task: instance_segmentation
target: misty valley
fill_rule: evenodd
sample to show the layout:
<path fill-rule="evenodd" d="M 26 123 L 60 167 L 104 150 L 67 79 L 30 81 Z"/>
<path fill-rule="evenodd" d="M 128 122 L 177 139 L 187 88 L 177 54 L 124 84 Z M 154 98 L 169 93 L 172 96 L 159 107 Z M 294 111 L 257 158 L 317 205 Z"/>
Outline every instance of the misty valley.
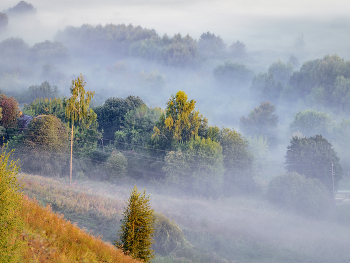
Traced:
<path fill-rule="evenodd" d="M 0 157 L 0 262 L 233 262 L 340 262 L 350 262 L 350 120 L 350 49 L 336 38 L 345 35 L 350 23 L 340 19 L 328 23 L 314 20 L 315 25 L 323 25 L 324 34 L 297 31 L 280 33 L 278 26 L 270 32 L 249 31 L 239 37 L 220 35 L 205 28 L 195 35 L 179 33 L 163 33 L 147 26 L 119 23 L 97 24 L 87 21 L 77 25 L 43 25 L 49 20 L 40 1 L 13 3 L 0 4 L 0 56 L 0 128 L 2 151 Z M 34 28 L 32 37 L 23 28 Z M 38 33 L 54 29 L 50 36 Z M 289 21 L 294 27 L 298 19 Z M 258 35 L 261 45 L 255 42 Z"/>

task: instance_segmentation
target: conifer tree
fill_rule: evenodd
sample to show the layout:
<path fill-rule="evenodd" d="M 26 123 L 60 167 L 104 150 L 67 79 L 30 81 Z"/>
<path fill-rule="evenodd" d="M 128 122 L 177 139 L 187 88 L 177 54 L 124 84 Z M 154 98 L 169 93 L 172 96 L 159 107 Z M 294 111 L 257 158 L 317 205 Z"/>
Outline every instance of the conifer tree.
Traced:
<path fill-rule="evenodd" d="M 11 153 L 6 153 L 6 149 L 4 146 L 0 155 L 0 262 L 18 262 L 19 250 L 19 244 L 15 238 L 22 229 L 23 223 L 21 219 L 18 215 L 19 208 L 21 200 L 21 193 L 18 192 L 19 186 L 16 176 L 19 169 L 17 161 L 9 161 Z"/>
<path fill-rule="evenodd" d="M 155 219 L 154 214 L 154 210 L 150 208 L 150 197 L 146 195 L 145 189 L 141 192 L 139 192 L 135 184 L 135 186 L 131 192 L 127 205 L 124 211 L 124 215 L 119 233 L 119 241 L 116 241 L 116 246 L 120 248 L 134 258 L 142 260 L 145 262 L 150 262 L 150 260 L 154 258 L 154 252 L 151 248 L 151 246 L 154 242 L 154 223 Z"/>

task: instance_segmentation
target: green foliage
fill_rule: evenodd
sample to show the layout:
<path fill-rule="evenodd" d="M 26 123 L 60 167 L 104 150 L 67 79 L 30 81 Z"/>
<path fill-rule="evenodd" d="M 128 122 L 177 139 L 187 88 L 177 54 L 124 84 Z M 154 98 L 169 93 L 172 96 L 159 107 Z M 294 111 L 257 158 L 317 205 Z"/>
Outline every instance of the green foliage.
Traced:
<path fill-rule="evenodd" d="M 49 85 L 51 84 L 47 81 L 44 81 L 40 86 L 36 85 L 34 86 L 30 86 L 28 89 L 28 101 L 32 102 L 33 101 L 36 99 L 40 98 L 45 99 L 45 98 L 49 99 L 53 99 L 57 97 L 59 97 L 58 87 L 55 85 Z"/>
<path fill-rule="evenodd" d="M 261 99 L 268 100 L 276 102 L 280 97 L 283 90 L 288 84 L 293 71 L 293 65 L 290 63 L 285 63 L 279 60 L 272 64 L 269 68 L 267 73 L 260 73 L 254 76 L 252 83 L 250 88 L 254 95 L 257 99 Z"/>
<path fill-rule="evenodd" d="M 149 262 L 155 257 L 151 247 L 154 242 L 154 224 L 155 218 L 153 209 L 151 209 L 149 204 L 150 198 L 148 195 L 146 198 L 146 191 L 139 192 L 135 184 L 135 186 L 131 192 L 124 211 L 121 227 L 119 234 L 120 241 L 116 241 L 116 245 L 128 254 L 134 258 L 144 260 L 145 262 Z"/>
<path fill-rule="evenodd" d="M 28 105 L 25 104 L 23 108 L 24 113 L 25 113 L 32 116 L 45 115 L 53 115 L 60 119 L 60 120 L 64 122 L 66 121 L 65 114 L 65 108 L 63 104 L 63 100 L 59 98 L 53 98 L 55 99 L 47 98 L 38 98 L 32 102 Z"/>
<path fill-rule="evenodd" d="M 289 82 L 289 80 L 293 72 L 293 65 L 290 63 L 285 63 L 280 60 L 279 60 L 271 65 L 270 66 L 268 70 L 268 74 L 273 76 L 273 77 L 276 82 L 280 82 L 283 86 L 287 85 Z"/>
<path fill-rule="evenodd" d="M 224 183 L 225 189 L 231 194 L 236 191 L 244 190 L 249 191 L 254 188 L 254 183 L 252 179 L 252 175 L 251 171 L 253 167 L 253 162 L 254 158 L 248 147 L 248 141 L 237 132 L 228 128 L 222 128 L 219 132 L 218 137 L 218 141 L 222 148 L 223 159 L 223 163 L 225 170 Z"/>
<path fill-rule="evenodd" d="M 49 115 L 41 115 L 34 118 L 29 124 L 26 131 L 24 142 L 26 146 L 35 150 L 41 151 L 42 150 L 50 152 L 63 152 L 67 150 L 68 142 L 68 132 L 65 126 L 57 117 Z"/>
<path fill-rule="evenodd" d="M 76 79 L 72 81 L 72 85 L 70 89 L 71 97 L 67 99 L 64 99 L 63 104 L 65 108 L 65 114 L 66 118 L 70 123 L 73 127 L 75 122 L 79 123 L 81 125 L 88 127 L 96 120 L 97 116 L 91 108 L 88 107 L 94 94 L 94 92 L 89 91 L 85 92 L 85 86 L 86 84 L 82 75 L 82 74 Z"/>
<path fill-rule="evenodd" d="M 335 189 L 337 187 L 338 183 L 342 176 L 342 168 L 339 163 L 339 159 L 331 144 L 324 138 L 320 135 L 308 138 L 303 138 L 293 137 L 290 142 L 290 144 L 287 148 L 286 159 L 286 168 L 288 172 L 296 172 L 309 178 L 315 178 L 319 180 L 332 192 L 332 176 L 331 171 L 333 162 L 334 180 Z"/>
<path fill-rule="evenodd" d="M 139 97 L 129 96 L 125 99 L 119 98 L 108 98 L 103 105 L 93 108 L 97 115 L 97 119 L 99 126 L 99 130 L 102 131 L 103 129 L 103 135 L 105 139 L 110 140 L 114 140 L 114 136 L 115 132 L 121 130 L 123 123 L 125 119 L 125 116 L 128 111 L 134 110 L 144 104 L 144 103 Z"/>
<path fill-rule="evenodd" d="M 19 215 L 19 209 L 23 195 L 19 191 L 20 187 L 16 177 L 18 173 L 19 167 L 16 161 L 10 161 L 11 157 L 11 153 L 6 153 L 6 148 L 2 148 L 2 152 L 0 155 L 0 254 L 1 262 L 19 262 L 19 240 L 15 239 L 16 235 L 19 235 L 23 225 L 22 219 Z"/>
<path fill-rule="evenodd" d="M 299 71 L 294 72 L 290 79 L 290 85 L 292 89 L 292 97 L 297 98 L 295 99 L 302 98 L 303 99 L 307 97 L 310 102 L 317 103 L 322 106 L 334 108 L 338 111 L 349 112 L 350 109 L 346 98 L 350 97 L 349 92 L 350 64 L 350 62 L 343 59 L 336 55 L 328 55 L 321 59 L 311 60 L 304 63 Z"/>
<path fill-rule="evenodd" d="M 170 149 L 180 142 L 185 143 L 196 137 L 200 131 L 205 129 L 207 125 L 207 119 L 200 115 L 199 111 L 195 111 L 195 100 L 188 101 L 187 95 L 182 91 L 178 91 L 175 96 L 173 94 L 171 98 L 167 103 L 167 107 L 164 114 L 161 115 L 159 120 L 156 124 L 154 128 L 154 133 L 152 136 L 153 144 L 159 146 L 156 148 Z"/>
<path fill-rule="evenodd" d="M 333 120 L 329 115 L 323 112 L 319 112 L 315 110 L 309 109 L 308 110 L 300 111 L 296 114 L 293 121 L 290 125 L 290 129 L 294 132 L 299 131 L 303 134 L 307 136 L 312 136 L 318 134 L 328 135 L 331 131 Z"/>
<path fill-rule="evenodd" d="M 182 231 L 176 224 L 176 223 L 160 213 L 155 213 L 154 230 L 155 228 L 155 239 L 154 237 L 155 242 L 152 247 L 156 253 L 162 256 L 168 255 L 172 252 L 175 251 L 185 245 L 186 240 Z"/>
<path fill-rule="evenodd" d="M 252 110 L 247 117 L 241 116 L 239 126 L 243 133 L 250 136 L 259 135 L 263 135 L 268 137 L 268 141 L 275 141 L 275 133 L 277 126 L 278 116 L 274 114 L 275 110 L 275 106 L 267 101 L 260 103 L 260 105 Z"/>
<path fill-rule="evenodd" d="M 278 176 L 270 181 L 267 192 L 267 197 L 270 202 L 279 206 L 307 216 L 324 219 L 328 219 L 334 217 L 334 210 L 331 196 L 325 186 L 317 179 L 311 179 L 297 173 L 290 173 L 284 175 Z"/>
<path fill-rule="evenodd" d="M 236 63 L 232 63 L 231 61 L 226 61 L 223 65 L 219 65 L 215 68 L 213 72 L 214 76 L 216 79 L 225 83 L 237 85 L 238 84 L 244 83 L 248 83 L 252 80 L 253 76 L 253 72 L 251 70 L 247 69 L 245 65 Z"/>
<path fill-rule="evenodd" d="M 214 142 L 209 138 L 207 139 L 196 136 L 195 138 L 185 143 L 178 145 L 178 150 L 169 152 L 165 157 L 165 166 L 162 168 L 166 175 L 166 180 L 169 184 L 177 186 L 184 190 L 188 190 L 208 196 L 216 196 L 223 182 L 224 167 L 223 162 L 222 148 L 218 142 Z"/>
<path fill-rule="evenodd" d="M 129 111 L 125 114 L 124 119 L 121 124 L 123 128 L 115 133 L 115 139 L 119 142 L 130 144 L 143 145 L 143 146 L 147 145 L 150 141 L 153 133 L 153 128 L 163 112 L 160 108 L 150 108 L 143 104 L 141 106 L 135 109 Z M 137 147 L 128 146 L 127 149 L 137 149 Z M 115 144 L 119 148 L 121 145 L 118 143 Z"/>
<path fill-rule="evenodd" d="M 126 175 L 126 171 L 127 165 L 128 165 L 127 160 L 121 152 L 113 151 L 107 160 L 107 165 L 112 178 L 121 178 L 125 176 Z"/>

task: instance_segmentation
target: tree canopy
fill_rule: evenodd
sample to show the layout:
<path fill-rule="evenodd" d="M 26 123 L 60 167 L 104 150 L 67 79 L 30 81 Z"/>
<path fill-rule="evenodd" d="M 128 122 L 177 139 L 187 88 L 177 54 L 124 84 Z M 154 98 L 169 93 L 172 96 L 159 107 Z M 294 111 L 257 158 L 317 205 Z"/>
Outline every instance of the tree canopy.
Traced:
<path fill-rule="evenodd" d="M 338 183 L 342 176 L 343 171 L 338 158 L 337 154 L 334 150 L 332 144 L 320 135 L 317 135 L 312 137 L 306 138 L 293 137 L 290 142 L 290 144 L 287 148 L 286 159 L 286 168 L 288 172 L 296 172 L 309 178 L 315 178 L 321 181 L 330 190 L 332 190 L 332 164 L 333 162 L 334 180 L 335 187 L 337 188 Z"/>
<path fill-rule="evenodd" d="M 163 148 L 167 148 L 169 149 L 173 147 L 178 143 L 185 143 L 194 138 L 202 132 L 203 132 L 207 125 L 207 119 L 202 116 L 199 111 L 195 111 L 195 101 L 191 100 L 189 101 L 187 96 L 184 91 L 178 91 L 175 96 L 173 94 L 170 99 L 167 103 L 167 107 L 164 114 L 162 114 L 159 120 L 156 124 L 154 128 L 154 133 L 152 136 L 152 138 L 156 144 Z"/>

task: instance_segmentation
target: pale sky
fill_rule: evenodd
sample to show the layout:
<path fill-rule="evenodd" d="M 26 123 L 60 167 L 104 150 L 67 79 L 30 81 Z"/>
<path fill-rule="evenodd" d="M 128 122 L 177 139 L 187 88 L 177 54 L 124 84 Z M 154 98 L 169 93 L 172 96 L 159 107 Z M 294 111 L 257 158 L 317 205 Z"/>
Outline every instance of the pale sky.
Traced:
<path fill-rule="evenodd" d="M 22 36 L 28 43 L 33 43 L 47 39 L 52 39 L 58 29 L 63 29 L 68 25 L 79 26 L 85 23 L 95 25 L 100 24 L 104 25 L 108 23 L 119 24 L 123 23 L 137 25 L 148 28 L 153 28 L 161 35 L 165 33 L 172 35 L 176 33 L 189 34 L 195 38 L 199 37 L 201 33 L 209 31 L 219 35 L 228 42 L 245 37 L 246 33 L 257 34 L 262 30 L 268 34 L 278 35 L 280 31 L 268 32 L 270 27 L 275 27 L 281 31 L 290 31 L 293 37 L 302 32 L 307 31 L 310 26 L 309 22 L 315 23 L 319 22 L 323 23 L 329 21 L 350 17 L 350 2 L 343 0 L 295 0 L 291 1 L 275 0 L 236 0 L 232 1 L 224 0 L 197 0 L 193 1 L 177 0 L 77 0 L 70 1 L 66 0 L 58 1 L 28 0 L 37 10 L 35 21 L 10 21 L 9 30 L 12 36 Z M 2 0 L 0 4 L 0 10 L 4 10 L 17 4 L 20 0 Z"/>

